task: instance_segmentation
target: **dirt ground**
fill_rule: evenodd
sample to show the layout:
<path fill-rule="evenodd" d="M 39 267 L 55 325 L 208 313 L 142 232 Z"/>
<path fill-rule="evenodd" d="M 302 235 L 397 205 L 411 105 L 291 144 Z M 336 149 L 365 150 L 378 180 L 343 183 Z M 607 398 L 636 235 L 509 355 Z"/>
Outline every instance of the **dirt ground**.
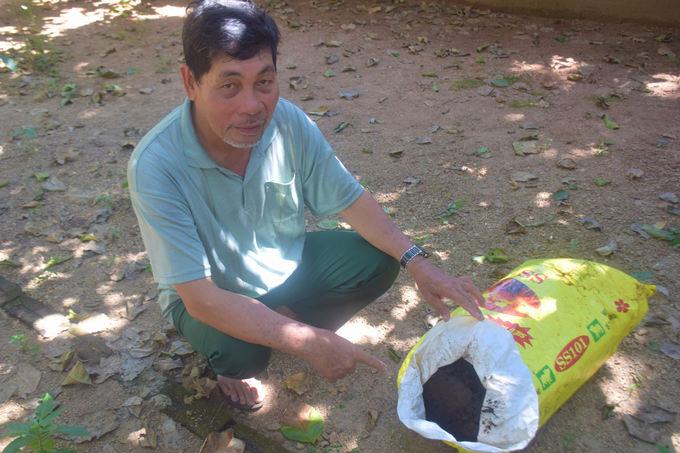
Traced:
<path fill-rule="evenodd" d="M 680 194 L 680 79 L 678 30 L 508 15 L 467 9 L 452 3 L 370 3 L 343 1 L 275 2 L 269 9 L 283 33 L 278 66 L 281 94 L 311 114 L 341 160 L 412 238 L 431 250 L 438 266 L 456 275 L 470 275 L 482 290 L 528 259 L 568 257 L 598 261 L 628 273 L 649 271 L 645 283 L 661 285 L 663 291 L 650 299 L 650 314 L 621 344 L 614 356 L 542 427 L 526 452 L 656 452 L 658 447 L 629 435 L 621 419 L 661 400 L 675 405 L 680 399 L 680 370 L 676 360 L 657 350 L 664 339 L 677 341 L 680 327 L 680 257 L 667 241 L 643 237 L 630 226 L 666 222 L 666 230 L 678 229 L 677 205 L 667 193 Z M 97 385 L 64 386 L 57 398 L 66 409 L 59 421 L 76 424 L 84 414 L 112 414 L 117 430 L 75 447 L 78 452 L 141 451 L 140 428 L 158 433 L 158 452 L 199 452 L 201 440 L 157 410 L 159 383 L 175 379 L 181 368 L 164 372 L 156 353 L 136 360 L 131 351 L 153 347 L 157 332 L 179 339 L 161 317 L 155 301 L 155 287 L 125 184 L 126 161 L 140 137 L 185 99 L 180 78 L 182 1 L 78 1 L 24 4 L 6 0 L 0 3 L 0 52 L 18 57 L 25 42 L 47 49 L 46 57 L 25 55 L 18 74 L 4 68 L 0 78 L 0 180 L 9 183 L 0 189 L 0 255 L 2 276 L 20 285 L 26 293 L 63 313 L 90 314 L 88 319 L 72 319 L 73 325 L 102 339 L 123 359 L 123 371 Z M 448 452 L 453 448 L 411 432 L 398 420 L 396 375 L 401 364 L 391 359 L 390 347 L 403 359 L 434 318 L 404 273 L 391 290 L 340 330 L 341 334 L 389 364 L 389 372 L 375 375 L 365 365 L 339 385 L 328 384 L 304 360 L 274 352 L 265 408 L 253 414 L 235 414 L 236 418 L 291 450 L 383 452 Z M 5 316 L 0 334 L 0 385 L 5 388 L 24 363 L 41 372 L 37 389 L 24 398 L 12 397 L 0 405 L 0 423 L 21 420 L 32 412 L 37 398 L 57 388 L 68 373 L 49 369 L 50 357 L 68 346 L 41 337 L 16 320 Z M 284 408 L 299 399 L 314 406 L 325 420 L 324 434 L 313 447 L 285 440 L 276 422 Z M 653 424 L 660 444 L 680 452 L 680 421 Z M 282 385 L 288 376 L 303 371 L 312 375 L 312 387 L 303 396 L 294 395 Z M 512 143 L 536 133 L 538 154 L 515 155 Z M 471 260 L 497 246 L 510 257 L 504 265 Z M 505 234 L 506 224 L 513 218 L 523 225 L 546 221 L 522 234 Z M 466 204 L 444 224 L 436 216 L 460 200 Z M 381 413 L 373 431 L 365 429 L 368 410 Z M 531 172 L 537 179 L 510 183 L 515 171 Z M 618 250 L 606 257 L 594 251 L 615 240 Z M 552 195 L 561 188 L 570 195 L 565 208 Z M 125 315 L 129 307 L 147 307 L 132 321 Z M 339 97 L 340 91 L 358 90 L 362 95 L 351 100 Z M 72 259 L 44 270 L 51 257 Z M 581 222 L 587 216 L 600 223 L 601 231 Z M 603 408 L 617 403 L 610 417 L 603 421 Z M 173 357 L 193 364 L 196 354 Z M 620 128 L 608 128 L 601 112 Z M 310 231 L 322 219 L 308 217 Z M 92 233 L 99 243 L 78 235 Z"/>

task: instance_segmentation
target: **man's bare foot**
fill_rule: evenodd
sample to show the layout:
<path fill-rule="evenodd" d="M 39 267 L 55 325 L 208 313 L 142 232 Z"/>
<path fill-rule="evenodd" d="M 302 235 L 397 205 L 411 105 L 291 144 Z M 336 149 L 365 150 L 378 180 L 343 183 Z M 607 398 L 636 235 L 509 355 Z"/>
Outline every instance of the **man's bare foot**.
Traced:
<path fill-rule="evenodd" d="M 254 406 L 264 401 L 264 395 L 261 383 L 258 379 L 252 378 L 243 380 L 233 379 L 218 375 L 217 380 L 218 384 L 225 395 L 231 398 L 231 400 L 245 406 Z"/>

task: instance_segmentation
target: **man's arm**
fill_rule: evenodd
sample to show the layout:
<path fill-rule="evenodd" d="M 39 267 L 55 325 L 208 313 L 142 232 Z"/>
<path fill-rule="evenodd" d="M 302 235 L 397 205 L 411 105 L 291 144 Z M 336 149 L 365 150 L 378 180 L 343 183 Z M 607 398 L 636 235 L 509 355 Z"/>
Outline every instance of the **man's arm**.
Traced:
<path fill-rule="evenodd" d="M 410 261 L 406 268 L 412 275 L 421 294 L 427 303 L 439 312 L 445 321 L 449 320 L 450 316 L 448 307 L 443 303 L 446 298 L 461 306 L 477 319 L 483 320 L 484 316 L 479 309 L 477 303 L 482 306 L 487 305 L 481 293 L 467 276 L 456 278 L 441 271 L 420 254 Z M 413 245 L 411 241 L 397 226 L 368 192 L 364 191 L 354 203 L 339 213 L 361 236 L 377 248 L 399 260 L 405 251 Z"/>
<path fill-rule="evenodd" d="M 192 317 L 229 335 L 244 341 L 282 350 L 298 356 L 308 361 L 331 383 L 354 372 L 357 363 L 363 363 L 381 371 L 387 371 L 387 365 L 331 331 L 320 329 L 295 321 L 276 312 L 254 299 L 218 288 L 209 278 L 205 278 L 175 285 L 175 288 L 186 306 L 187 311 Z"/>

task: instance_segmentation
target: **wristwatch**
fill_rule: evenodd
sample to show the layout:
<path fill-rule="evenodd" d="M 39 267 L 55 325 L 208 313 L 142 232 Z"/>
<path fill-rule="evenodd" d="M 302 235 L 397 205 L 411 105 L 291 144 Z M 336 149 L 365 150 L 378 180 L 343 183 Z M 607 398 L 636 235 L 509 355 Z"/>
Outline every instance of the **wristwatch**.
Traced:
<path fill-rule="evenodd" d="M 430 257 L 430 253 L 425 250 L 418 245 L 414 245 L 406 251 L 405 251 L 400 260 L 400 264 L 404 269 L 412 259 L 419 255 L 423 255 L 423 257 L 428 258 Z"/>

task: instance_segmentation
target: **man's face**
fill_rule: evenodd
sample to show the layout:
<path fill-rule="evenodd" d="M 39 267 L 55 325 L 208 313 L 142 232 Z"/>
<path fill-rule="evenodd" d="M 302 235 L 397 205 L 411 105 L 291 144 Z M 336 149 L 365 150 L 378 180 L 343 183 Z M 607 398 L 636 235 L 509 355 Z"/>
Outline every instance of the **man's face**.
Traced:
<path fill-rule="evenodd" d="M 232 150 L 236 148 L 251 148 L 260 140 L 272 117 L 279 97 L 279 87 L 272 56 L 269 51 L 263 51 L 249 60 L 237 60 L 226 57 L 219 57 L 215 59 L 209 72 L 203 75 L 199 86 L 188 67 L 184 65 L 181 69 L 186 94 L 194 103 L 194 122 L 198 137 L 209 153 L 224 150 Z"/>

